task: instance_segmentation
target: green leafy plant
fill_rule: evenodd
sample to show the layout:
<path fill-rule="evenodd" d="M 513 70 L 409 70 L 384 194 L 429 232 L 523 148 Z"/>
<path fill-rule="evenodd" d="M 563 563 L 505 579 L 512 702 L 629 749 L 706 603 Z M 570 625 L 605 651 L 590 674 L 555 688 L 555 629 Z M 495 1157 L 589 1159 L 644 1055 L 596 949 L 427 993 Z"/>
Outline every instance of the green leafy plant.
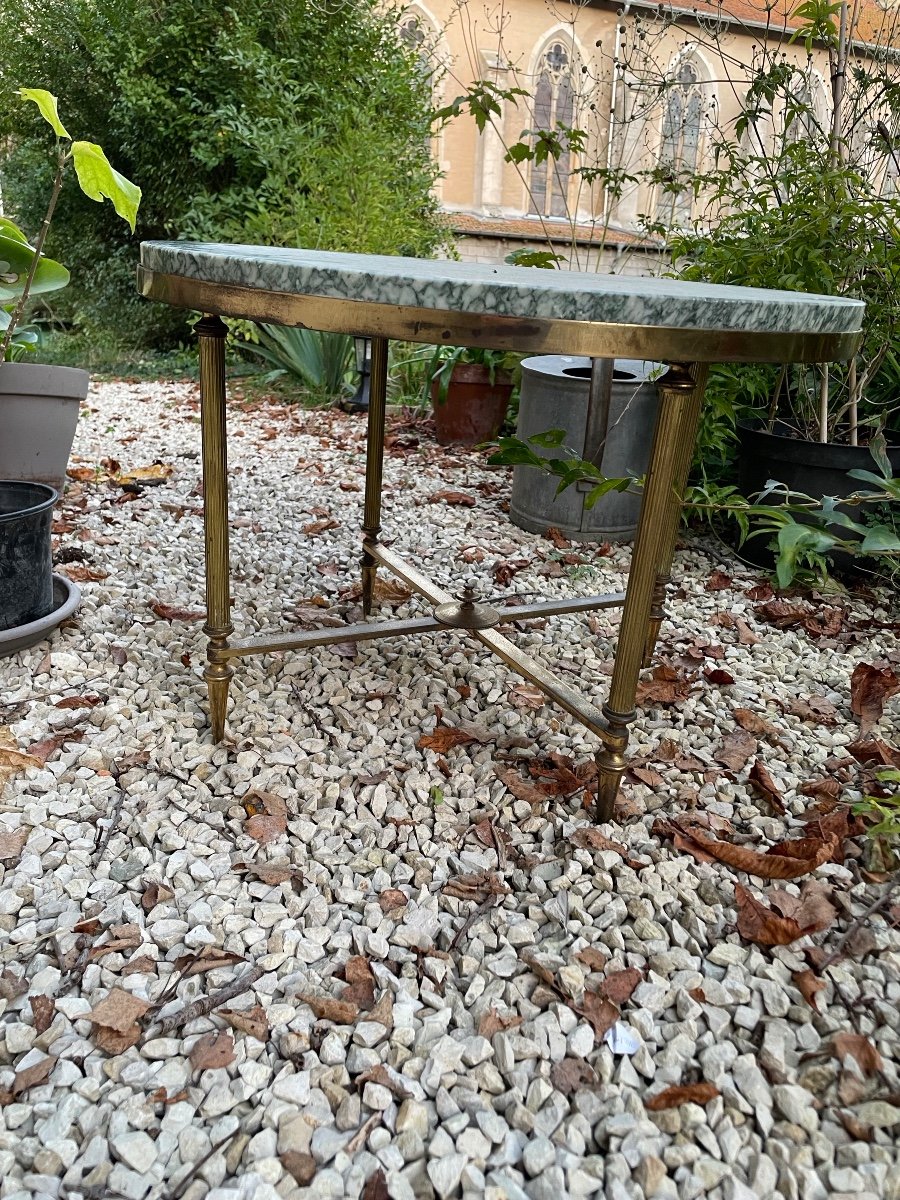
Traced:
<path fill-rule="evenodd" d="M 499 373 L 514 377 L 523 356 L 510 352 L 477 347 L 445 346 L 435 346 L 430 352 L 426 375 L 424 399 L 434 394 L 438 404 L 446 403 L 448 388 L 456 365 L 482 365 L 488 371 L 489 383 L 493 385 Z M 435 382 L 437 386 L 436 394 L 432 389 Z"/>
<path fill-rule="evenodd" d="M 35 331 L 20 328 L 29 296 L 55 291 L 66 286 L 70 280 L 69 272 L 57 262 L 44 256 L 43 249 L 68 167 L 73 166 L 81 190 L 89 199 L 99 202 L 109 199 L 118 215 L 126 221 L 133 232 L 141 195 L 141 190 L 112 167 L 100 146 L 90 142 L 73 139 L 60 120 L 56 97 L 44 89 L 23 88 L 17 93 L 21 99 L 34 103 L 56 137 L 56 167 L 49 203 L 34 246 L 30 245 L 22 230 L 8 218 L 0 218 L 0 326 L 4 331 L 0 351 L 0 361 L 9 359 L 15 361 L 34 349 L 38 339 Z"/>
<path fill-rule="evenodd" d="M 870 865 L 881 871 L 891 871 L 897 869 L 900 846 L 900 769 L 892 766 L 876 769 L 875 776 L 879 786 L 879 795 L 866 795 L 853 806 L 853 812 L 867 819 L 870 823 L 866 830 L 872 848 L 869 858 Z"/>
<path fill-rule="evenodd" d="M 777 583 L 784 589 L 803 571 L 812 571 L 822 578 L 827 572 L 828 557 L 839 551 L 850 555 L 894 559 L 900 556 L 900 538 L 892 526 L 885 524 L 866 525 L 847 514 L 846 508 L 878 501 L 895 502 L 900 500 L 900 479 L 893 477 L 882 443 L 875 442 L 873 457 L 884 474 L 858 470 L 849 473 L 877 490 L 860 490 L 848 497 L 819 499 L 795 492 L 772 480 L 759 499 L 751 501 L 739 495 L 733 487 L 702 486 L 690 489 L 685 499 L 685 510 L 707 516 L 713 513 L 736 521 L 740 531 L 740 545 L 749 537 L 767 537 L 775 541 Z M 561 456 L 545 458 L 531 448 L 563 448 L 565 430 L 551 430 L 524 440 L 514 437 L 499 438 L 498 449 L 489 460 L 490 465 L 526 465 L 558 478 L 557 495 L 578 482 L 592 485 L 585 497 L 585 507 L 590 508 L 609 491 L 641 490 L 644 481 L 637 477 L 606 477 L 595 464 L 585 460 L 569 449 Z"/>
<path fill-rule="evenodd" d="M 256 326 L 256 341 L 243 343 L 245 347 L 275 368 L 268 377 L 273 378 L 286 374 L 301 381 L 310 391 L 327 400 L 342 396 L 348 389 L 354 353 L 354 341 L 351 336 L 299 328 L 265 324 Z"/>

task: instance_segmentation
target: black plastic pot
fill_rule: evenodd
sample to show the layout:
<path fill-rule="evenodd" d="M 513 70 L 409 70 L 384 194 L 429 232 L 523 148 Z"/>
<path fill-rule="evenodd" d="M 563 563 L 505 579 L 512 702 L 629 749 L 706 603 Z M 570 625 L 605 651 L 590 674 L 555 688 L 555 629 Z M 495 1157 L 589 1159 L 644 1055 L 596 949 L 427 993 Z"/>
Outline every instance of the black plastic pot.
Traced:
<path fill-rule="evenodd" d="M 868 485 L 849 477 L 848 471 L 858 469 L 878 472 L 868 447 L 807 441 L 786 436 L 785 427 L 777 425 L 772 433 L 758 426 L 741 424 L 738 428 L 740 452 L 738 467 L 738 489 L 741 495 L 751 498 L 763 490 L 769 480 L 775 480 L 793 490 L 817 498 L 846 496 Z M 766 546 L 766 538 L 755 537 L 744 543 L 740 554 L 760 566 L 771 567 L 775 556 Z M 900 472 L 900 446 L 891 446 L 887 452 L 894 472 Z M 840 554 L 835 556 L 835 566 L 845 569 L 852 564 L 852 555 Z M 865 511 L 866 505 L 855 505 L 846 510 L 856 518 Z M 842 536 L 845 532 L 836 527 L 835 532 Z"/>
<path fill-rule="evenodd" d="M 0 480 L 0 630 L 8 630 L 37 620 L 47 615 L 54 607 L 51 550 L 51 532 L 52 512 L 58 493 L 47 484 Z"/>

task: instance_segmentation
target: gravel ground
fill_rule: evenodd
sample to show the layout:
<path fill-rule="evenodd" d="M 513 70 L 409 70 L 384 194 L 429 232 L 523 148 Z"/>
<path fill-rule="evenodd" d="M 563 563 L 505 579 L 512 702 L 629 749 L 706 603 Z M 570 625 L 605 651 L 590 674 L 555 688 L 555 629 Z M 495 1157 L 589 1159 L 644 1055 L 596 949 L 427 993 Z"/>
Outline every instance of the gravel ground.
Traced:
<path fill-rule="evenodd" d="M 198 402 L 192 385 L 107 383 L 93 389 L 72 460 L 76 467 L 171 465 L 171 477 L 135 497 L 101 475 L 72 486 L 57 524 L 63 569 L 87 580 L 78 617 L 46 644 L 0 662 L 7 743 L 46 761 L 9 774 L 0 804 L 0 1197 L 256 1200 L 309 1197 L 672 1198 L 900 1198 L 900 988 L 896 908 L 852 925 L 880 890 L 864 877 L 860 838 L 815 872 L 818 899 L 831 904 L 830 928 L 769 948 L 739 934 L 736 887 L 771 902 L 773 885 L 716 861 L 698 861 L 655 824 L 661 812 L 689 814 L 722 839 L 762 849 L 803 828 L 799 818 L 815 801 L 800 786 L 832 778 L 855 799 L 864 777 L 848 746 L 861 735 L 850 709 L 850 673 L 861 662 L 892 671 L 900 656 L 887 612 L 844 599 L 829 629 L 772 628 L 747 592 L 762 581 L 716 548 L 692 542 L 677 557 L 678 588 L 660 649 L 670 664 L 633 728 L 638 773 L 627 777 L 618 822 L 592 834 L 584 804 L 595 740 L 480 649 L 454 634 L 244 660 L 235 672 L 228 742 L 211 746 L 205 724 L 201 622 L 202 564 Z M 236 631 L 297 627 L 334 604 L 351 619 L 362 495 L 363 421 L 258 404 L 234 410 L 230 438 Z M 444 584 L 473 572 L 493 595 L 586 593 L 620 588 L 628 551 L 562 547 L 517 531 L 503 515 L 508 475 L 484 470 L 480 456 L 439 452 L 421 430 L 396 429 L 386 466 L 385 534 Z M 615 615 L 525 625 L 510 635 L 601 699 Z M 761 762 L 785 798 L 781 815 L 747 778 Z M 656 1111 L 651 1098 L 673 1085 L 698 1085 L 683 1103 Z M 822 973 L 814 1009 L 798 988 L 811 965 Z M 868 736 L 890 741 L 897 697 Z M 781 885 L 783 906 L 810 892 L 803 879 Z M 427 499 L 446 488 L 466 494 L 472 505 Z M 425 612 L 415 599 L 394 606 L 398 616 Z M 202 999 L 225 988 L 225 1002 L 209 1012 Z M 849 929 L 842 958 L 822 965 Z"/>

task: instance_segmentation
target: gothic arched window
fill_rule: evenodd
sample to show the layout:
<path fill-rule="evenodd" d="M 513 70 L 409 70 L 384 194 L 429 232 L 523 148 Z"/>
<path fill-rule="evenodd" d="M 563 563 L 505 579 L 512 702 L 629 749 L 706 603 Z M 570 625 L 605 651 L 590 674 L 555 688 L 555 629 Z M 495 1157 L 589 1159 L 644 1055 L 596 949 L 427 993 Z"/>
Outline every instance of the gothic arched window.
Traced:
<path fill-rule="evenodd" d="M 571 171 L 571 156 L 565 134 L 560 132 L 560 127 L 572 127 L 574 115 L 574 96 L 570 53 L 561 42 L 553 42 L 544 54 L 540 63 L 534 105 L 535 130 L 552 132 L 560 136 L 564 151 L 556 157 L 551 155 L 541 163 L 533 162 L 529 180 L 530 212 L 544 216 L 565 217 L 568 213 L 568 188 Z"/>
<path fill-rule="evenodd" d="M 663 122 L 659 160 L 660 169 L 672 180 L 669 186 L 661 185 L 657 203 L 657 217 L 675 225 L 685 224 L 690 218 L 693 194 L 692 188 L 685 177 L 695 172 L 699 161 L 700 142 L 704 115 L 704 97 L 697 66 L 689 60 L 684 60 L 670 82 Z"/>

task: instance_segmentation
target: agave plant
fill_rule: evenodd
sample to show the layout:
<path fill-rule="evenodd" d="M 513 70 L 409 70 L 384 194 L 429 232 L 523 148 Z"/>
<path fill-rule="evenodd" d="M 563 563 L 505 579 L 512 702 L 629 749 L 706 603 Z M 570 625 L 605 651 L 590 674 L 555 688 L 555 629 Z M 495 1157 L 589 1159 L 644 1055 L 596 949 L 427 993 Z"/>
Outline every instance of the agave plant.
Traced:
<path fill-rule="evenodd" d="M 269 378 L 287 374 L 299 379 L 310 391 L 329 399 L 342 396 L 350 390 L 350 381 L 354 360 L 354 339 L 347 335 L 260 323 L 257 327 L 258 341 L 249 347 L 274 368 Z"/>

